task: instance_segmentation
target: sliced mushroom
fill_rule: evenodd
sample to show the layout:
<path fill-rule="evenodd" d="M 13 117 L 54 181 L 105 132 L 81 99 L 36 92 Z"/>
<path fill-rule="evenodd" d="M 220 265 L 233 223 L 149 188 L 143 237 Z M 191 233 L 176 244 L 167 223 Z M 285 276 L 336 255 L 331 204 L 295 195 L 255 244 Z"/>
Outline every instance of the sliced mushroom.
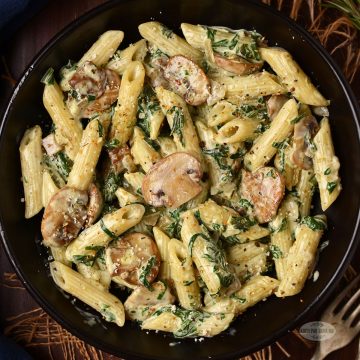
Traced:
<path fill-rule="evenodd" d="M 169 287 L 163 282 L 158 282 L 152 283 L 152 289 L 150 290 L 145 287 L 137 287 L 131 294 L 127 299 L 124 304 L 125 311 L 128 318 L 132 320 L 143 321 L 151 315 L 160 305 L 173 304 L 175 301 L 175 297 L 171 293 Z"/>
<path fill-rule="evenodd" d="M 268 115 L 270 119 L 274 119 L 284 104 L 285 104 L 287 100 L 290 100 L 284 95 L 273 95 L 266 101 Z"/>
<path fill-rule="evenodd" d="M 150 288 L 151 284 L 155 279 L 159 271 L 161 258 L 155 241 L 150 237 L 141 233 L 130 233 L 113 243 L 113 245 L 106 250 L 106 264 L 112 276 L 118 276 L 127 282 L 133 285 L 142 285 Z"/>
<path fill-rule="evenodd" d="M 249 201 L 253 204 L 254 214 L 259 223 L 269 222 L 277 213 L 277 209 L 285 193 L 285 181 L 282 175 L 273 167 L 263 167 L 252 173 L 244 170 L 242 173 L 242 181 L 240 187 L 241 197 Z"/>
<path fill-rule="evenodd" d="M 90 117 L 107 109 L 117 100 L 120 84 L 120 79 L 116 72 L 109 69 L 105 69 L 99 68 L 91 62 L 87 61 L 83 65 L 79 67 L 69 81 L 70 88 L 76 92 L 70 91 L 67 102 L 69 108 L 73 113 L 78 112 L 80 117 Z"/>
<path fill-rule="evenodd" d="M 99 69 L 96 65 L 89 61 L 86 61 L 83 65 L 79 67 L 69 81 L 69 83 L 72 89 L 76 90 L 77 93 L 82 96 L 93 96 L 98 98 L 104 93 L 106 85 L 107 78 L 106 77 L 106 73 L 103 69 Z"/>
<path fill-rule="evenodd" d="M 210 82 L 203 70 L 191 60 L 181 55 L 177 55 L 170 58 L 164 70 L 164 76 L 169 82 L 172 89 L 184 98 L 187 103 L 195 106 L 204 103 L 207 99 L 210 93 Z"/>
<path fill-rule="evenodd" d="M 189 154 L 184 152 L 176 152 L 164 158 L 155 164 L 149 171 L 145 177 L 142 184 L 142 191 L 145 201 L 149 204 L 156 207 L 164 206 L 172 208 L 176 208 L 193 198 L 201 192 L 202 187 L 199 183 L 202 176 L 201 164 L 196 158 Z"/>
<path fill-rule="evenodd" d="M 296 123 L 294 127 L 293 146 L 293 150 L 291 158 L 294 164 L 300 168 L 305 170 L 309 170 L 312 166 L 313 148 L 312 139 L 315 135 L 319 128 L 318 124 L 315 118 L 311 115 L 303 117 L 300 121 Z"/>
<path fill-rule="evenodd" d="M 88 196 L 87 192 L 68 187 L 64 187 L 57 192 L 51 199 L 45 209 L 41 225 L 41 230 L 45 245 L 57 247 L 68 244 L 71 241 L 76 238 L 86 219 L 87 215 Z"/>
<path fill-rule="evenodd" d="M 100 113 L 110 108 L 113 103 L 117 100 L 121 81 L 117 73 L 109 69 L 105 70 L 106 76 L 106 84 L 104 92 L 101 96 L 92 101 L 90 101 L 83 114 L 84 117 L 89 118 L 96 114 Z"/>
<path fill-rule="evenodd" d="M 85 227 L 88 227 L 94 223 L 100 215 L 103 207 L 103 197 L 101 192 L 97 186 L 93 183 L 91 183 L 88 190 L 89 199 L 89 203 L 87 211 L 87 216 L 85 224 Z"/>
<path fill-rule="evenodd" d="M 247 75 L 260 70 L 263 64 L 262 62 L 257 63 L 253 63 L 249 62 L 242 58 L 237 56 L 232 58 L 228 58 L 214 52 L 214 56 L 215 64 L 221 68 L 232 73 L 239 75 Z"/>
<path fill-rule="evenodd" d="M 128 145 L 125 145 L 120 147 L 116 147 L 108 151 L 108 152 L 112 167 L 114 169 L 116 173 L 120 173 L 124 171 L 124 170 L 128 170 L 129 172 L 133 172 L 136 170 L 136 166 L 133 159 L 129 148 Z"/>

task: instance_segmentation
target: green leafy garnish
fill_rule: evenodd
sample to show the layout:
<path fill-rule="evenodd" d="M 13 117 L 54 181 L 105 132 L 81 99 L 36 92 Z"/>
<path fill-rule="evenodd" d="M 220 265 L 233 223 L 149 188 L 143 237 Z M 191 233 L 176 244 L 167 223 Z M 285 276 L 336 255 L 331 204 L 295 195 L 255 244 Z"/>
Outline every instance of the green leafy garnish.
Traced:
<path fill-rule="evenodd" d="M 144 139 L 154 150 L 159 151 L 161 149 L 159 144 L 154 140 L 151 139 L 147 137 L 144 137 Z"/>
<path fill-rule="evenodd" d="M 333 191 L 334 191 L 337 186 L 337 181 L 332 181 L 334 182 L 328 182 L 326 188 L 328 191 L 330 195 Z"/>
<path fill-rule="evenodd" d="M 234 227 L 234 228 L 242 231 L 243 232 L 249 230 L 253 225 L 257 224 L 256 220 L 251 218 L 247 216 L 233 216 L 231 219 L 231 223 Z"/>
<path fill-rule="evenodd" d="M 114 138 L 110 140 L 105 143 L 105 145 L 104 145 L 107 150 L 112 150 L 118 147 L 120 144 L 119 140 L 115 138 Z"/>
<path fill-rule="evenodd" d="M 177 106 L 173 106 L 169 111 L 168 109 L 168 113 L 173 115 L 173 122 L 170 135 L 176 134 L 179 138 L 180 141 L 183 146 L 185 146 L 185 141 L 183 137 L 183 129 L 185 122 L 185 118 L 182 109 Z"/>
<path fill-rule="evenodd" d="M 116 318 L 113 312 L 109 310 L 111 309 L 110 305 L 104 304 L 103 305 L 100 310 L 100 312 L 106 321 L 111 322 L 115 322 Z"/>
<path fill-rule="evenodd" d="M 53 85 L 55 83 L 54 70 L 53 68 L 49 68 L 46 72 L 41 79 L 41 82 L 46 85 Z"/>
<path fill-rule="evenodd" d="M 313 216 L 307 216 L 302 219 L 301 224 L 304 224 L 314 231 L 317 230 L 325 230 L 327 226 L 325 221 L 321 218 L 316 216 L 312 217 Z"/>
<path fill-rule="evenodd" d="M 271 244 L 269 247 L 269 249 L 272 255 L 273 259 L 279 259 L 283 257 L 283 253 L 280 248 L 276 245 Z"/>
<path fill-rule="evenodd" d="M 152 291 L 153 289 L 151 285 L 148 280 L 148 276 L 149 276 L 151 272 L 153 267 L 156 265 L 157 261 L 157 260 L 156 256 L 151 256 L 147 262 L 140 270 L 139 281 L 148 289 Z"/>
<path fill-rule="evenodd" d="M 328 168 L 324 171 L 324 175 L 329 175 L 331 173 L 331 169 L 329 168 Z"/>
<path fill-rule="evenodd" d="M 295 124 L 299 122 L 300 120 L 306 116 L 306 114 L 304 113 L 302 114 L 301 114 L 297 116 L 292 120 L 290 122 L 291 124 Z"/>
<path fill-rule="evenodd" d="M 102 190 L 104 197 L 105 202 L 110 202 L 115 199 L 115 193 L 121 182 L 121 175 L 111 171 L 105 178 L 104 181 L 103 185 Z"/>
<path fill-rule="evenodd" d="M 107 228 L 102 218 L 100 221 L 100 226 L 103 232 L 107 234 L 110 238 L 114 239 L 118 238 L 117 237 L 112 231 Z"/>
<path fill-rule="evenodd" d="M 166 292 L 167 288 L 167 284 L 163 281 L 159 280 L 159 282 L 161 282 L 164 286 L 164 290 L 160 293 L 159 294 L 157 297 L 157 300 L 161 300 L 164 296 Z"/>

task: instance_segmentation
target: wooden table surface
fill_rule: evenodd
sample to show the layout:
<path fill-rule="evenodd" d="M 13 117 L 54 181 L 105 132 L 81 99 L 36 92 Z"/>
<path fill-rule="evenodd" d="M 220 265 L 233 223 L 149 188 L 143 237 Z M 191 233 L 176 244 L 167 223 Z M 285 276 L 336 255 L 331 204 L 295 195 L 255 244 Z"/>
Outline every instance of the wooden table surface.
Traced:
<path fill-rule="evenodd" d="M 70 1 L 50 1 L 43 10 L 29 21 L 14 34 L 6 47 L 2 49 L 0 88 L 0 111 L 4 107 L 15 80 L 19 78 L 31 60 L 48 41 L 66 25 L 87 11 L 106 1 L 98 0 L 74 0 Z M 13 317 L 24 313 L 28 314 L 32 310 L 41 312 L 36 303 L 13 275 L 13 270 L 2 248 L 0 248 L 0 295 L 0 329 L 10 325 Z M 310 359 L 316 343 L 305 341 L 295 332 L 285 336 L 269 348 L 252 356 L 251 359 L 274 359 L 278 360 L 289 358 L 303 360 Z M 53 348 L 47 344 L 43 346 L 31 346 L 20 336 L 20 332 L 10 332 L 15 338 L 27 346 L 29 352 L 33 355 L 34 359 L 46 359 L 50 358 L 61 359 L 87 359 L 116 358 L 93 350 L 77 353 L 65 346 L 55 349 L 56 343 Z M 345 359 L 349 360 L 356 359 L 359 339 L 355 339 L 349 346 L 330 355 L 327 359 Z M 358 251 L 353 262 L 353 268 L 348 271 L 349 275 L 359 272 L 360 252 Z M 360 89 L 357 85 L 354 89 L 359 100 L 360 98 Z M 321 310 L 312 318 L 319 321 L 321 314 Z M 58 326 L 51 323 L 47 326 Z M 78 344 L 77 340 L 71 340 Z"/>

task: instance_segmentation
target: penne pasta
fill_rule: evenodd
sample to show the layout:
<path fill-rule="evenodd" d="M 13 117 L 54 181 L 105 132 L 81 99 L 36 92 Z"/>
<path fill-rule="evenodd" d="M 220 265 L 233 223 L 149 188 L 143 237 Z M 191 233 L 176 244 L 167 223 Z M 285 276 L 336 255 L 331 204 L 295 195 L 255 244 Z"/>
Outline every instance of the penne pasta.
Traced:
<path fill-rule="evenodd" d="M 66 153 L 70 159 L 74 160 L 79 149 L 83 130 L 80 121 L 72 116 L 65 104 L 63 94 L 60 88 L 54 80 L 45 86 L 43 96 L 43 103 L 55 126 L 55 137 L 58 144 L 64 146 Z"/>
<path fill-rule="evenodd" d="M 250 171 L 254 171 L 267 163 L 275 155 L 277 148 L 281 146 L 281 144 L 289 135 L 293 131 L 294 124 L 290 122 L 298 115 L 297 105 L 295 100 L 289 99 L 283 106 L 272 122 L 269 129 L 259 136 L 256 140 L 250 151 L 244 156 L 244 164 Z"/>
<path fill-rule="evenodd" d="M 339 172 L 340 164 L 338 159 L 335 155 L 330 129 L 328 118 L 323 118 L 320 124 L 320 129 L 313 139 L 316 149 L 313 160 L 315 176 L 319 186 L 321 205 L 323 211 L 327 210 L 332 203 L 336 200 L 342 188 L 341 185 L 341 181 L 338 172 Z"/>
<path fill-rule="evenodd" d="M 124 37 L 124 33 L 122 31 L 114 30 L 109 30 L 102 34 L 98 39 L 91 47 L 82 57 L 78 62 L 78 66 L 80 66 L 87 61 L 91 61 L 93 63 L 97 66 L 101 66 L 105 65 L 114 54 L 117 49 L 122 41 Z"/>
<path fill-rule="evenodd" d="M 295 241 L 290 249 L 286 259 L 285 271 L 282 278 L 278 289 L 276 295 L 280 297 L 292 296 L 300 292 L 304 286 L 305 282 L 309 275 L 314 263 L 316 257 L 316 253 L 320 239 L 326 226 L 326 216 L 316 216 L 314 217 L 308 216 L 303 219 L 301 224 L 297 229 L 295 233 Z"/>
<path fill-rule="evenodd" d="M 122 327 L 125 321 L 125 314 L 123 306 L 120 300 L 107 291 L 104 291 L 93 285 L 84 278 L 81 274 L 73 270 L 69 267 L 59 262 L 55 261 L 50 264 L 50 269 L 52 277 L 57 286 L 58 286 L 63 290 L 79 299 L 100 313 L 106 321 L 113 322 Z"/>
<path fill-rule="evenodd" d="M 142 39 L 133 44 L 130 44 L 127 48 L 122 50 L 115 53 L 114 58 L 109 61 L 106 66 L 107 68 L 117 72 L 119 75 L 123 75 L 127 67 L 131 62 L 136 61 L 143 61 L 147 53 L 146 40 Z"/>
<path fill-rule="evenodd" d="M 196 278 L 191 257 L 188 253 L 187 249 L 183 243 L 176 239 L 171 239 L 168 245 L 168 247 L 170 270 L 175 287 L 177 296 L 182 307 L 189 310 L 201 308 L 201 300 L 199 287 Z"/>
<path fill-rule="evenodd" d="M 67 258 L 75 263 L 82 262 L 90 257 L 94 257 L 95 248 L 105 246 L 112 240 L 140 222 L 144 214 L 144 207 L 139 204 L 132 204 L 106 215 L 93 225 L 84 230 L 67 248 L 66 253 Z"/>
<path fill-rule="evenodd" d="M 267 62 L 280 78 L 287 90 L 292 93 L 295 98 L 300 102 L 305 104 L 317 106 L 327 106 L 329 103 L 321 94 L 313 84 L 309 78 L 291 56 L 289 52 L 281 48 L 266 47 L 260 49 L 261 57 Z"/>
<path fill-rule="evenodd" d="M 165 26 L 159 23 L 160 22 L 149 22 L 139 25 L 139 31 L 141 36 L 161 50 L 161 51 L 169 56 L 182 55 L 189 58 L 197 63 L 201 63 L 203 57 L 202 53 L 198 50 L 189 45 L 185 40 L 181 38 L 172 31 Z"/>
<path fill-rule="evenodd" d="M 103 126 L 99 119 L 95 119 L 90 121 L 83 133 L 83 134 L 79 150 L 75 157 L 73 166 L 69 175 L 67 185 L 80 190 L 87 190 L 95 175 L 95 170 L 102 148 L 105 138 L 105 131 Z"/>
<path fill-rule="evenodd" d="M 42 191 L 43 183 L 42 153 L 41 140 L 42 132 L 40 126 L 36 126 L 26 131 L 21 141 L 19 149 L 20 155 L 21 167 L 25 201 L 25 218 L 30 218 L 37 214 L 43 207 Z"/>
<path fill-rule="evenodd" d="M 112 120 L 112 126 L 110 136 L 117 140 L 119 146 L 125 145 L 125 143 L 131 138 L 136 121 L 137 105 L 137 100 L 143 88 L 145 73 L 144 67 L 140 61 L 133 61 L 128 66 L 124 72 L 119 90 L 118 101 Z"/>
<path fill-rule="evenodd" d="M 186 104 L 184 100 L 178 95 L 173 92 L 160 87 L 156 88 L 156 93 L 160 102 L 161 107 L 166 116 L 168 122 L 178 151 L 185 151 L 196 157 L 200 161 L 202 158 L 200 147 L 195 128 Z"/>

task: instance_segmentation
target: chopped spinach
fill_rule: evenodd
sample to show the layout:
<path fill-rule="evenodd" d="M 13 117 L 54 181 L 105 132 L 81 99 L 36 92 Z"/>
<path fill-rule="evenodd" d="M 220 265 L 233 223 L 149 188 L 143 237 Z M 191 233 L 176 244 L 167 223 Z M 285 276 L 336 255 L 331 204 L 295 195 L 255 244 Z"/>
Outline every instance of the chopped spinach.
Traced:
<path fill-rule="evenodd" d="M 257 224 L 256 220 L 251 218 L 247 216 L 233 216 L 231 219 L 231 223 L 234 227 L 234 228 L 242 231 L 243 232 L 249 230 L 253 225 Z"/>
<path fill-rule="evenodd" d="M 110 140 L 105 143 L 105 145 L 104 145 L 107 150 L 112 150 L 118 147 L 120 144 L 119 140 L 115 138 L 114 138 Z"/>
<path fill-rule="evenodd" d="M 148 289 L 152 291 L 153 289 L 151 285 L 148 280 L 148 276 L 149 276 L 151 272 L 153 267 L 157 264 L 157 260 L 156 256 L 151 256 L 146 263 L 140 270 L 139 281 Z"/>
<path fill-rule="evenodd" d="M 273 259 L 279 259 L 283 257 L 283 253 L 280 248 L 276 245 L 271 244 L 269 247 L 269 249 L 271 253 Z"/>
<path fill-rule="evenodd" d="M 311 217 L 313 216 L 307 216 L 302 219 L 301 224 L 304 224 L 314 231 L 319 230 L 325 230 L 327 226 L 325 221 L 321 218 L 317 216 Z"/>
<path fill-rule="evenodd" d="M 176 134 L 179 138 L 180 141 L 183 146 L 185 146 L 185 140 L 183 136 L 183 130 L 185 122 L 185 118 L 182 109 L 177 106 L 173 106 L 168 112 L 169 114 L 173 115 L 173 122 L 170 135 Z"/>
<path fill-rule="evenodd" d="M 121 175 L 111 171 L 105 178 L 103 183 L 102 190 L 105 202 L 110 202 L 115 199 L 115 193 L 118 187 L 120 186 L 121 182 Z"/>
<path fill-rule="evenodd" d="M 330 195 L 333 191 L 334 191 L 337 186 L 337 181 L 332 181 L 334 182 L 328 182 L 326 188 L 328 191 Z"/>

